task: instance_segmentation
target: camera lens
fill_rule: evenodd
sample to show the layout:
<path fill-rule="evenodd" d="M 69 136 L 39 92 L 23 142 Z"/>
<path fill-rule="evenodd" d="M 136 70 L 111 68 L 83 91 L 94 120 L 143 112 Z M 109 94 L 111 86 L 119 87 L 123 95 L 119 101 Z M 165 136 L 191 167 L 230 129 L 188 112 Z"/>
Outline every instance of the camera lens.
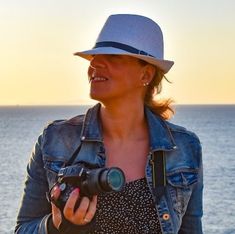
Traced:
<path fill-rule="evenodd" d="M 116 191 L 120 191 L 124 185 L 125 183 L 125 178 L 123 172 L 119 169 L 115 168 L 111 168 L 108 172 L 107 176 L 107 180 L 110 186 L 111 188 L 112 186 L 112 190 Z"/>
<path fill-rule="evenodd" d="M 123 187 L 125 184 L 125 178 L 124 174 L 122 170 L 118 168 L 112 167 L 112 168 L 104 170 L 101 175 L 100 179 L 100 183 L 102 187 L 105 191 L 120 191 Z"/>

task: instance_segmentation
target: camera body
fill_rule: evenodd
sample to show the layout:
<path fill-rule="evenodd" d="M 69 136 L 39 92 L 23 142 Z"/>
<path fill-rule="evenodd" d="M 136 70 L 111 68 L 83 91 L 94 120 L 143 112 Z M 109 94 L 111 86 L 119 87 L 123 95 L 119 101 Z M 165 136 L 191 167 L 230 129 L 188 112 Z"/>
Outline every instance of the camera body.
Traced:
<path fill-rule="evenodd" d="M 80 188 L 80 198 L 86 196 L 91 199 L 93 195 L 97 195 L 102 192 L 121 191 L 125 183 L 125 177 L 123 171 L 119 168 L 115 167 L 107 168 L 93 168 L 83 163 L 78 163 L 73 165 L 61 168 L 58 174 L 57 182 L 55 185 L 59 186 L 61 192 L 59 198 L 54 202 L 59 209 L 63 209 L 69 197 L 71 192 L 76 188 Z M 78 200 L 76 207 L 80 204 Z"/>

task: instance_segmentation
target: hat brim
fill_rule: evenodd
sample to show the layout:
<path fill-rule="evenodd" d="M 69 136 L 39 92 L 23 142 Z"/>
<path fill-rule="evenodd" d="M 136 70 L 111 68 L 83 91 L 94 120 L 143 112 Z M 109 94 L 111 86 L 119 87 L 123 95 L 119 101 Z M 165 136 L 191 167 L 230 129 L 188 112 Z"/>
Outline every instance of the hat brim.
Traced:
<path fill-rule="evenodd" d="M 168 72 L 173 65 L 174 63 L 173 61 L 165 60 L 158 59 L 154 57 L 144 55 L 131 53 L 124 50 L 119 49 L 111 47 L 99 47 L 93 49 L 74 53 L 74 55 L 76 55 L 88 60 L 91 60 L 93 56 L 93 55 L 102 54 L 110 54 L 123 55 L 127 55 L 138 58 L 156 66 L 157 67 L 161 70 L 162 70 L 164 74 Z"/>

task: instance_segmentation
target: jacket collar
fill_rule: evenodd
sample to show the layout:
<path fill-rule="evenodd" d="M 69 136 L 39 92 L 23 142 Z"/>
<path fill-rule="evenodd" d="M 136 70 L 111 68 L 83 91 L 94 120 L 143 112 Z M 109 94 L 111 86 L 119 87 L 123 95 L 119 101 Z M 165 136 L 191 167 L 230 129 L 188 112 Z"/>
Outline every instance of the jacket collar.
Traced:
<path fill-rule="evenodd" d="M 145 106 L 145 113 L 147 120 L 149 129 L 150 143 L 150 149 L 151 151 L 162 150 L 172 150 L 176 148 L 176 146 L 172 135 L 170 130 L 167 125 L 166 121 L 164 120 L 160 117 L 154 114 L 149 108 Z M 100 106 L 102 105 L 98 104 L 88 110 L 85 116 L 81 133 L 81 141 L 94 141 L 103 142 L 101 124 L 99 114 Z"/>
<path fill-rule="evenodd" d="M 170 130 L 168 126 L 166 121 L 159 116 L 155 114 L 146 106 L 145 107 L 145 117 L 146 115 L 149 130 L 150 140 L 150 145 L 151 151 L 162 150 L 172 150 L 176 148 L 175 142 Z"/>

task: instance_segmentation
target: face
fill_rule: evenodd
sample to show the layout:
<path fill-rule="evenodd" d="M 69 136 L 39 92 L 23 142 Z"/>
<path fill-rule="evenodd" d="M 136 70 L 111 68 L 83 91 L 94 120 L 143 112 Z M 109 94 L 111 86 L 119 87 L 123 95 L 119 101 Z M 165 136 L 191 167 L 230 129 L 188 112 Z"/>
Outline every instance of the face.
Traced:
<path fill-rule="evenodd" d="M 103 102 L 108 101 L 113 101 L 116 99 L 122 99 L 127 98 L 129 99 L 140 98 L 142 94 L 143 90 L 143 83 L 141 80 L 142 75 L 144 66 L 140 63 L 138 59 L 130 56 L 122 55 L 95 55 L 90 62 L 90 66 L 88 70 L 88 74 L 90 85 L 90 98 Z"/>

